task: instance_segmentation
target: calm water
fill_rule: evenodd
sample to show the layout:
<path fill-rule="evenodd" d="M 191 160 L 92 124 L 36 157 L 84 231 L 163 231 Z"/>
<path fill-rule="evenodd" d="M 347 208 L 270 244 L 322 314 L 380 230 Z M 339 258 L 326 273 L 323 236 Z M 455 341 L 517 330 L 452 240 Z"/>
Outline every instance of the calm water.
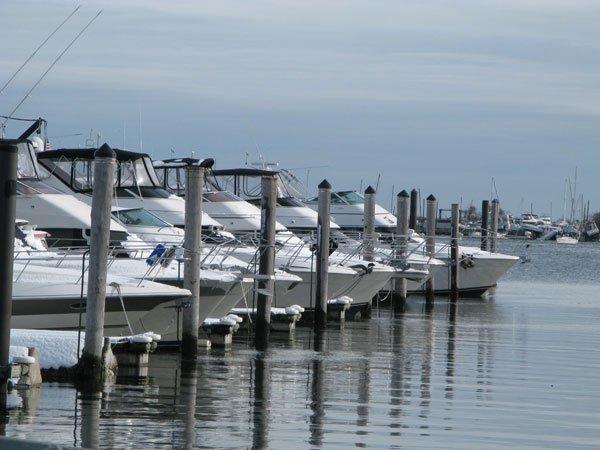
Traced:
<path fill-rule="evenodd" d="M 455 306 L 438 297 L 432 311 L 426 311 L 421 297 L 410 298 L 404 312 L 383 305 L 375 306 L 372 319 L 331 326 L 320 340 L 307 329 L 298 329 L 293 338 L 274 334 L 271 350 L 265 354 L 256 353 L 244 333 L 239 333 L 231 351 L 211 350 L 202 355 L 195 370 L 181 372 L 177 355 L 152 354 L 149 378 L 144 384 L 118 383 L 109 387 L 101 398 L 85 398 L 69 385 L 46 383 L 27 400 L 23 409 L 12 411 L 5 432 L 7 436 L 46 440 L 66 445 L 111 448 L 402 448 L 479 449 L 510 448 L 600 448 L 600 243 L 565 246 L 540 242 L 501 241 L 498 250 L 528 257 L 529 262 L 516 265 L 486 299 L 461 299 Z"/>

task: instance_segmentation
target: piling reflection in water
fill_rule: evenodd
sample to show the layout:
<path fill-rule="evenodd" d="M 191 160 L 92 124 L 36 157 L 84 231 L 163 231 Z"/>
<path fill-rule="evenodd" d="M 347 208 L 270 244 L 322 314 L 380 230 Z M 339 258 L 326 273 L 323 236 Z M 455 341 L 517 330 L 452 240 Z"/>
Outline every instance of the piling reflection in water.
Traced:
<path fill-rule="evenodd" d="M 252 419 L 254 427 L 252 445 L 252 449 L 263 449 L 269 447 L 268 442 L 270 396 L 270 371 L 268 359 L 268 354 L 264 352 L 259 352 L 254 360 L 254 373 L 253 382 L 254 394 L 252 410 Z"/>

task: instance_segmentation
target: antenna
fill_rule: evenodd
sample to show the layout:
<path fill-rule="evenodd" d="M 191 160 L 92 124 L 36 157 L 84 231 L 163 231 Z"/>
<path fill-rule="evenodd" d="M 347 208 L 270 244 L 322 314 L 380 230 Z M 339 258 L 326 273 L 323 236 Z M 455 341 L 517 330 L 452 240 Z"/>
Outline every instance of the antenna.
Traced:
<path fill-rule="evenodd" d="M 54 30 L 35 50 L 15 72 L 4 85 L 0 89 L 0 95 L 4 93 L 4 91 L 13 80 L 27 64 L 58 30 L 81 8 L 78 5 L 73 12 L 65 19 Z"/>
<path fill-rule="evenodd" d="M 139 105 L 139 144 L 140 152 L 143 153 L 142 128 L 142 116 L 141 105 Z"/>
<path fill-rule="evenodd" d="M 1 125 L 3 129 L 7 121 L 11 118 L 30 95 L 33 91 L 62 57 L 78 39 L 97 18 L 102 12 L 101 9 L 76 36 L 58 56 L 23 98 L 11 112 Z"/>

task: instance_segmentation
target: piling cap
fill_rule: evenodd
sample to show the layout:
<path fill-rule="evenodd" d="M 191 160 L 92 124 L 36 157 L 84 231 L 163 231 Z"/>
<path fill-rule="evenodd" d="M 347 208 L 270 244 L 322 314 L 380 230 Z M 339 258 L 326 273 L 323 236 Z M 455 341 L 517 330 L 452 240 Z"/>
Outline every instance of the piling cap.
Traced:
<path fill-rule="evenodd" d="M 405 191 L 407 190 L 402 190 L 398 195 L 398 197 L 408 198 L 409 196 L 409 194 Z"/>
<path fill-rule="evenodd" d="M 436 201 L 436 199 L 434 195 L 432 194 L 430 194 L 427 198 L 428 201 Z"/>
<path fill-rule="evenodd" d="M 376 193 L 375 189 L 371 186 L 369 185 L 366 189 L 364 193 L 367 194 L 374 194 Z"/>
<path fill-rule="evenodd" d="M 18 144 L 27 142 L 26 140 L 22 139 L 0 139 L 0 151 L 2 152 L 17 153 L 18 149 Z"/>
<path fill-rule="evenodd" d="M 412 195 L 414 195 L 418 194 L 418 192 L 414 187 L 411 192 Z"/>
<path fill-rule="evenodd" d="M 94 158 L 111 158 L 115 159 L 116 158 L 116 154 L 112 149 L 107 143 L 104 143 L 99 149 L 95 151 L 94 156 Z"/>
<path fill-rule="evenodd" d="M 318 186 L 319 189 L 331 189 L 331 185 L 325 178 Z"/>

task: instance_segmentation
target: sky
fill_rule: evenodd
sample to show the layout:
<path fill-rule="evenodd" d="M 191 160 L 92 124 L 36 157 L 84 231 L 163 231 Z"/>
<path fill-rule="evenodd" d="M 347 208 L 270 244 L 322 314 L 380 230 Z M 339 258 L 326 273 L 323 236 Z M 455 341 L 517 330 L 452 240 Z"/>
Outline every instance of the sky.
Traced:
<path fill-rule="evenodd" d="M 25 98 L 13 117 L 46 119 L 52 148 L 86 146 L 87 141 L 148 153 L 155 159 L 189 156 L 214 158 L 218 169 L 238 167 L 261 159 L 292 170 L 313 193 L 324 178 L 337 190 L 377 188 L 377 202 L 390 210 L 399 191 L 417 189 L 423 198 L 433 193 L 442 209 L 454 203 L 480 208 L 482 199 L 498 198 L 502 208 L 518 215 L 531 210 L 558 218 L 571 211 L 571 198 L 579 199 L 594 212 L 600 210 L 596 172 L 600 166 L 600 1 L 579 0 L 319 0 L 172 0 L 89 1 L 78 3 L 61 0 L 15 0 L 3 2 L 0 17 L 1 87 L 77 5 L 78 12 L 44 45 L 0 95 L 0 115 L 8 115 Z M 26 122 L 7 121 L 6 137 L 17 137 L 27 126 Z M 103 12 L 50 69 L 56 58 L 99 11 Z"/>

